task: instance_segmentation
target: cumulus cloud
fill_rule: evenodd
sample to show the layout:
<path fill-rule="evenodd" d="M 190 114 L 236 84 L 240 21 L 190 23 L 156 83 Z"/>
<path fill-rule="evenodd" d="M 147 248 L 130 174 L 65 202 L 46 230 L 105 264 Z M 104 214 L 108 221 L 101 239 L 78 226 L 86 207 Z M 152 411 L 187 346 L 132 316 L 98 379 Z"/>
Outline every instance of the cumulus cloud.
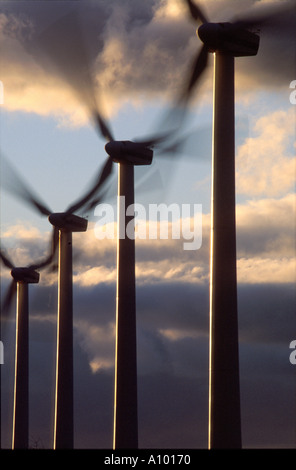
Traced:
<path fill-rule="evenodd" d="M 272 259 L 264 258 L 266 259 L 258 258 L 250 258 L 246 259 L 242 258 L 238 260 L 238 282 L 251 284 L 266 283 L 290 283 L 295 282 L 296 278 L 295 257 L 291 258 Z"/>
<path fill-rule="evenodd" d="M 102 282 L 114 282 L 116 279 L 116 268 L 111 269 L 103 266 L 97 267 L 92 267 L 88 269 L 82 273 L 74 274 L 73 281 L 78 283 L 83 286 L 87 286 L 96 285 Z"/>
<path fill-rule="evenodd" d="M 246 204 L 237 206 L 237 231 L 238 281 L 242 283 L 287 283 L 295 282 L 295 237 L 296 233 L 295 218 L 295 194 L 290 194 L 279 199 L 269 199 L 251 200 Z"/>
<path fill-rule="evenodd" d="M 281 282 L 293 282 L 293 258 L 295 254 L 295 195 L 291 193 L 281 198 L 252 199 L 243 204 L 236 204 L 238 273 L 240 282 L 273 282 L 277 279 Z M 199 284 L 207 283 L 209 274 L 210 220 L 210 214 L 203 213 L 201 217 L 201 226 L 196 227 L 201 234 L 201 243 L 198 249 L 184 250 L 184 243 L 188 243 L 180 229 L 178 238 L 173 239 L 174 226 L 182 227 L 183 219 L 176 219 L 173 223 L 166 220 L 157 223 L 158 229 L 155 238 L 149 238 L 148 228 L 145 238 L 136 238 L 136 267 L 137 281 L 139 285 L 176 282 Z M 86 233 L 73 235 L 73 276 L 74 284 L 86 288 L 93 287 L 102 283 L 112 285 L 116 280 L 116 238 L 117 228 L 114 220 L 112 230 L 114 237 L 97 239 L 97 222 L 90 222 Z M 19 262 L 25 264 L 33 260 L 42 258 L 47 253 L 50 233 L 41 233 L 38 229 L 26 225 L 9 227 L 2 235 L 3 247 L 8 239 L 8 254 Z M 44 283 L 52 284 L 55 274 L 44 272 L 41 277 Z M 164 240 L 160 237 L 162 223 L 168 231 Z M 196 226 L 196 219 L 191 219 L 191 227 Z M 156 223 L 148 220 L 147 225 Z M 277 264 L 279 269 L 273 269 Z"/>
<path fill-rule="evenodd" d="M 24 267 L 38 262 L 48 257 L 51 247 L 51 232 L 42 232 L 37 228 L 25 222 L 20 222 L 19 224 L 8 227 L 1 232 L 1 249 L 14 266 L 22 266 Z M 3 266 L 1 266 L 2 278 L 6 278 L 10 277 L 10 270 Z"/>
<path fill-rule="evenodd" d="M 288 256 L 293 256 L 295 247 L 293 240 L 295 236 L 295 201 L 295 194 L 292 193 L 278 199 L 274 198 L 267 199 L 250 200 L 245 204 L 237 204 L 238 255 L 244 257 L 246 254 L 259 256 L 263 258 L 275 256 L 279 255 L 283 257 Z"/>
<path fill-rule="evenodd" d="M 67 81 L 82 73 L 77 63 L 77 52 L 81 47 L 73 29 L 60 28 L 59 35 L 55 29 L 53 45 L 70 44 L 68 52 L 59 47 L 54 50 L 54 54 L 60 54 L 62 62 L 66 63 L 72 77 L 66 77 L 56 68 L 52 68 L 45 53 L 42 57 L 32 52 L 37 44 L 42 54 L 42 34 L 50 35 L 50 26 L 73 8 L 78 8 L 86 26 L 85 36 L 86 48 L 93 61 L 95 78 L 103 91 L 105 110 L 109 116 L 127 101 L 137 104 L 153 98 L 158 101 L 177 96 L 192 62 L 200 46 L 195 31 L 197 25 L 190 18 L 182 1 L 160 0 L 139 3 L 133 2 L 88 2 L 88 9 L 83 1 L 82 14 L 80 2 L 40 2 L 37 8 L 26 1 L 19 5 L 15 2 L 1 2 L 1 60 L 4 65 L 1 78 L 5 88 L 5 106 L 11 110 L 20 110 L 44 115 L 53 114 L 63 123 L 69 120 L 76 124 L 82 124 L 86 118 L 84 106 L 80 106 L 75 96 L 71 94 Z M 291 80 L 291 66 L 295 59 L 295 40 L 292 14 L 288 16 L 278 33 L 274 26 L 272 33 L 262 30 L 262 42 L 258 56 L 239 60 L 237 70 L 241 90 L 286 86 Z M 201 2 L 210 19 L 221 21 L 228 20 L 252 9 L 256 10 L 273 2 L 236 2 L 229 0 Z M 209 74 L 208 91 L 211 97 L 212 79 Z M 84 93 L 83 98 L 86 105 L 88 99 Z M 83 88 L 76 83 L 76 91 Z M 76 57 L 71 53 L 75 47 Z M 204 94 L 199 94 L 201 100 Z"/>
<path fill-rule="evenodd" d="M 91 370 L 95 373 L 103 369 L 114 369 L 114 354 L 115 334 L 115 326 L 113 322 L 111 322 L 106 325 L 92 325 L 86 320 L 80 318 L 75 323 L 77 339 L 81 346 L 91 357 L 90 364 Z"/>
<path fill-rule="evenodd" d="M 44 236 L 39 229 L 28 224 L 27 223 L 27 227 L 24 223 L 22 223 L 8 227 L 1 232 L 1 238 L 6 239 L 30 239 L 34 238 L 39 240 L 44 238 Z"/>
<path fill-rule="evenodd" d="M 292 191 L 294 187 L 296 162 L 294 143 L 295 135 L 295 121 L 294 108 L 287 110 L 278 110 L 259 118 L 254 125 L 253 132 L 255 136 L 247 138 L 243 144 L 238 148 L 237 157 L 237 175 L 236 184 L 238 194 L 246 194 L 253 196 L 281 196 L 287 192 Z"/>

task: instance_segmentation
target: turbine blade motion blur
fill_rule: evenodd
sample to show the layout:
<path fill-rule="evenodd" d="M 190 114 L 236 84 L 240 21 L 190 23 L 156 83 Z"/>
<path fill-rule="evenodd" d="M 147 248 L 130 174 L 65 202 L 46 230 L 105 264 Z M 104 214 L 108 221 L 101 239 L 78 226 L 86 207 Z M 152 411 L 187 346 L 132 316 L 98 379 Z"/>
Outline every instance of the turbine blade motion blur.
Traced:
<path fill-rule="evenodd" d="M 262 8 L 262 11 L 255 11 L 248 16 L 244 16 L 241 18 L 233 19 L 232 23 L 238 27 L 249 29 L 255 28 L 262 29 L 268 29 L 275 34 L 275 28 L 281 28 L 281 34 L 295 34 L 296 8 L 295 2 L 288 2 L 280 6 L 277 3 L 275 6 L 269 5 L 268 8 Z"/>
<path fill-rule="evenodd" d="M 194 61 L 189 74 L 188 73 L 188 78 L 186 81 L 187 84 L 182 93 L 180 99 L 181 102 L 186 102 L 188 101 L 193 90 L 206 68 L 208 63 L 208 48 L 204 44 L 199 53 Z"/>
<path fill-rule="evenodd" d="M 246 16 L 235 19 L 229 23 L 224 23 L 231 26 L 231 31 L 238 29 L 246 30 L 259 29 L 269 29 L 272 34 L 277 34 L 276 31 L 280 31 L 280 34 L 288 34 L 295 38 L 296 7 L 294 3 L 289 1 L 282 5 L 270 6 L 255 9 Z M 208 55 L 209 51 L 208 47 L 204 44 L 200 52 L 194 62 L 184 89 L 180 98 L 181 102 L 187 103 L 192 93 L 194 88 L 208 64 Z M 194 20 L 202 22 L 204 24 L 208 22 L 200 7 L 195 4 L 192 0 L 184 0 L 190 12 L 191 16 Z"/>
<path fill-rule="evenodd" d="M 5 295 L 1 308 L 1 320 L 8 318 L 9 313 L 10 311 L 10 307 L 14 298 L 16 294 L 17 287 L 16 282 L 12 279 Z"/>
<path fill-rule="evenodd" d="M 211 161 L 211 154 L 212 150 L 211 146 L 212 140 L 212 129 L 210 125 L 206 126 L 199 127 L 194 130 L 187 133 L 179 137 L 167 145 L 157 151 L 157 153 L 164 157 L 175 158 L 175 156 L 179 157 L 180 155 L 184 158 L 193 161 L 200 162 L 204 161 L 209 162 Z"/>
<path fill-rule="evenodd" d="M 149 147 L 153 147 L 161 144 L 162 143 L 166 142 L 173 133 L 173 131 L 165 133 L 162 134 L 148 136 L 142 140 L 142 139 L 137 138 L 133 141 L 139 144 L 144 148 Z"/>
<path fill-rule="evenodd" d="M 10 269 L 13 269 L 14 267 L 13 263 L 10 261 L 6 255 L 5 256 L 2 250 L 0 252 L 0 256 L 5 266 Z"/>
<path fill-rule="evenodd" d="M 52 263 L 55 256 L 59 237 L 58 230 L 55 226 L 52 231 L 52 237 L 51 235 L 49 254 L 47 257 L 39 262 L 33 264 L 29 266 L 27 266 L 31 269 L 35 270 L 43 268 L 51 264 Z"/>
<path fill-rule="evenodd" d="M 57 227 L 53 227 L 53 231 L 50 245 L 50 254 L 48 258 L 44 261 L 44 265 L 42 266 L 37 266 L 36 269 L 39 269 L 43 267 L 47 267 L 48 265 L 48 272 L 56 272 L 58 269 L 58 252 L 59 234 L 59 230 Z"/>
<path fill-rule="evenodd" d="M 199 21 L 204 24 L 205 23 L 209 22 L 208 21 L 201 8 L 196 5 L 192 0 L 185 0 L 187 4 L 191 15 L 194 20 Z"/>
<path fill-rule="evenodd" d="M 102 136 L 108 141 L 113 141 L 115 140 L 112 133 L 109 125 L 107 125 L 107 123 L 105 119 L 97 112 L 99 111 L 95 111 L 93 114 L 94 120 L 96 124 L 98 127 L 98 129 Z"/>
<path fill-rule="evenodd" d="M 18 173 L 3 155 L 1 155 L 1 159 L 2 179 L 1 184 L 5 190 L 9 192 L 14 196 L 18 198 L 23 202 L 25 202 L 40 213 L 42 215 L 49 216 L 51 212 L 49 208 L 38 198 L 23 180 Z"/>
<path fill-rule="evenodd" d="M 111 158 L 107 158 L 106 162 L 104 165 L 102 170 L 100 169 L 98 176 L 96 179 L 94 184 L 90 190 L 78 201 L 69 207 L 66 212 L 68 213 L 72 213 L 76 211 L 81 208 L 90 201 L 93 196 L 96 195 L 110 176 L 112 172 L 113 168 L 113 162 Z"/>
<path fill-rule="evenodd" d="M 52 24 L 38 36 L 37 45 L 31 48 L 31 52 L 37 53 L 42 63 L 44 59 L 41 55 L 45 54 L 75 94 L 78 99 L 82 101 L 82 105 L 85 106 L 97 129 L 104 138 L 108 140 L 113 140 L 112 133 L 109 127 L 102 117 L 102 113 L 98 109 L 98 100 L 96 94 L 95 80 L 91 68 L 91 60 L 88 53 L 82 28 L 81 19 L 77 11 L 73 10 L 72 12 L 60 18 Z M 62 34 L 65 30 L 68 34 Z M 62 37 L 62 44 L 60 39 Z M 48 66 L 48 63 L 44 65 Z"/>

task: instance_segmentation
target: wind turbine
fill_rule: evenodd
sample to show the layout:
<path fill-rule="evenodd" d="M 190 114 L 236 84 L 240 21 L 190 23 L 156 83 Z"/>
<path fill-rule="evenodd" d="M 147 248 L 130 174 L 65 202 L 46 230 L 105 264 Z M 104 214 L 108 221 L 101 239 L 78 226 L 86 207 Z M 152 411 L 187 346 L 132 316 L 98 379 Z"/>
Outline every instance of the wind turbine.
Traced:
<path fill-rule="evenodd" d="M 153 158 L 153 147 L 166 141 L 166 136 L 160 136 L 140 141 L 116 141 L 105 119 L 97 112 L 97 121 L 104 130 L 101 134 L 107 141 L 105 149 L 111 160 L 118 164 L 118 204 L 117 211 L 118 215 L 117 224 L 117 276 L 116 299 L 116 331 L 115 364 L 114 409 L 113 449 L 131 448 L 138 448 L 138 415 L 137 392 L 137 355 L 136 300 L 135 251 L 134 212 L 135 190 L 134 166 L 151 165 Z M 167 149 L 163 148 L 164 154 Z"/>
<path fill-rule="evenodd" d="M 252 16 L 229 23 L 209 23 L 201 8 L 190 0 L 186 1 L 193 19 L 201 23 L 197 31 L 203 45 L 194 62 L 182 99 L 188 101 L 195 85 L 207 66 L 209 53 L 214 53 L 214 89 L 213 122 L 212 177 L 211 236 L 210 275 L 210 337 L 209 352 L 210 356 L 209 375 L 209 448 L 241 448 L 241 436 L 238 325 L 237 300 L 235 196 L 235 136 L 234 57 L 255 56 L 259 47 L 259 35 L 251 30 L 259 27 L 276 25 L 279 14 L 292 12 L 291 4 L 288 8 L 279 9 L 260 16 Z"/>
<path fill-rule="evenodd" d="M 136 315 L 136 287 L 135 264 L 135 246 L 134 217 L 135 189 L 134 166 L 151 165 L 153 158 L 153 148 L 170 140 L 170 135 L 157 136 L 140 141 L 118 141 L 114 139 L 108 124 L 98 112 L 105 131 L 103 137 L 107 136 L 105 149 L 112 161 L 118 164 L 118 217 L 117 222 L 118 226 L 117 237 L 117 276 L 116 299 L 116 332 L 115 365 L 114 408 L 113 449 L 138 448 L 138 416 L 137 393 L 137 338 Z M 173 152 L 183 144 L 180 140 L 168 148 L 162 147 L 162 153 Z"/>
<path fill-rule="evenodd" d="M 0 250 L 0 256 L 4 265 L 11 270 L 12 281 L 10 285 L 1 310 L 1 322 L 15 295 L 17 296 L 16 321 L 15 365 L 14 388 L 13 423 L 12 444 L 12 449 L 28 449 L 29 437 L 28 433 L 29 429 L 29 284 L 34 284 L 39 282 L 39 270 L 49 265 L 52 261 L 54 257 L 56 246 L 56 239 L 55 232 L 53 229 L 52 245 L 50 255 L 44 260 L 26 267 L 16 267 L 8 257 Z"/>
<path fill-rule="evenodd" d="M 87 108 L 95 124 L 100 136 L 107 141 L 105 149 L 111 161 L 118 164 L 118 219 L 117 258 L 116 324 L 114 418 L 113 445 L 114 449 L 125 448 L 138 448 L 137 386 L 136 295 L 135 264 L 134 211 L 134 166 L 141 165 L 148 165 L 152 163 L 154 147 L 168 141 L 174 132 L 168 132 L 139 141 L 116 141 L 113 137 L 110 127 L 99 111 L 93 78 L 90 69 L 89 59 L 86 51 L 79 18 L 77 12 L 73 12 L 59 19 L 38 36 L 38 56 L 42 63 L 44 54 L 49 57 L 80 100 Z M 63 32 L 63 44 L 61 47 L 59 39 Z M 70 53 L 75 49 L 75 56 Z"/>
<path fill-rule="evenodd" d="M 135 187 L 134 166 L 151 165 L 153 158 L 153 147 L 166 141 L 165 135 L 141 141 L 116 141 L 106 121 L 100 116 L 100 123 L 104 122 L 104 131 L 108 129 L 105 149 L 112 161 L 118 164 L 118 217 L 117 222 L 118 226 L 117 237 L 117 276 L 116 299 L 116 331 L 115 364 L 114 409 L 113 449 L 131 448 L 138 448 L 138 415 L 137 392 L 137 338 L 136 315 L 136 287 L 135 264 L 135 243 L 134 220 Z M 163 147 L 162 152 L 173 152 L 175 147 L 167 148 Z"/>
<path fill-rule="evenodd" d="M 99 202 L 107 188 L 107 181 L 111 175 L 112 167 L 112 161 L 108 158 L 95 179 L 91 189 L 64 212 L 60 213 L 54 213 L 31 191 L 7 160 L 2 157 L 2 162 L 5 174 L 3 181 L 4 188 L 20 198 L 27 203 L 41 215 L 46 216 L 54 227 L 54 233 L 58 235 L 58 307 L 57 330 L 57 355 L 56 378 L 55 409 L 54 436 L 54 448 L 73 448 L 74 437 L 73 422 L 73 287 L 72 264 L 72 232 L 85 232 L 87 228 L 87 220 L 73 213 L 84 207 L 95 196 Z M 101 197 L 96 195 L 101 191 Z"/>

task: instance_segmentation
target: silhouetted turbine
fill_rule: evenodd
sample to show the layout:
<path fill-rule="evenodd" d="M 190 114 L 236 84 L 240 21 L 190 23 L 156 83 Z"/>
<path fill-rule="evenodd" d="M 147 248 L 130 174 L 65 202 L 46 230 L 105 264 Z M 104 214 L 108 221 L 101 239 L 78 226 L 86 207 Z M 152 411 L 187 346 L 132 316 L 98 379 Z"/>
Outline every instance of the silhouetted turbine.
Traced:
<path fill-rule="evenodd" d="M 53 237 L 51 251 L 48 257 L 42 261 L 25 267 L 16 267 L 5 254 L 1 251 L 0 256 L 5 266 L 11 270 L 12 279 L 2 306 L 1 313 L 1 323 L 6 316 L 15 295 L 17 296 L 16 321 L 15 367 L 14 388 L 13 422 L 12 435 L 12 449 L 24 449 L 28 448 L 29 442 L 29 293 L 28 284 L 39 283 L 39 273 L 37 271 L 50 265 L 53 261 L 56 248 L 55 232 L 53 229 Z"/>
<path fill-rule="evenodd" d="M 186 1 L 193 19 L 202 23 L 197 32 L 203 45 L 195 60 L 180 100 L 186 102 L 190 99 L 194 88 L 207 66 L 209 53 L 214 53 L 214 87 L 213 124 L 211 246 L 210 285 L 210 346 L 209 385 L 209 448 L 241 448 L 241 430 L 238 335 L 237 300 L 235 199 L 235 130 L 234 119 L 235 111 L 234 88 L 234 57 L 256 55 L 259 47 L 259 36 L 250 30 L 263 26 L 267 28 L 276 25 L 280 14 L 287 18 L 292 10 L 291 4 L 258 16 L 252 15 L 248 18 L 242 19 L 229 23 L 209 23 L 201 9 L 190 0 Z"/>
<path fill-rule="evenodd" d="M 112 168 L 112 161 L 108 158 L 103 167 L 99 172 L 91 188 L 87 193 L 74 203 L 63 213 L 53 213 L 28 187 L 6 159 L 2 155 L 2 164 L 4 172 L 3 187 L 15 196 L 20 197 L 21 201 L 27 203 L 41 215 L 46 216 L 54 227 L 54 233 L 58 235 L 58 307 L 57 330 L 57 355 L 55 409 L 54 438 L 54 448 L 73 448 L 74 435 L 73 430 L 73 286 L 72 263 L 72 232 L 83 232 L 87 230 L 87 220 L 72 213 L 86 206 L 94 197 L 99 202 L 104 195 L 108 188 L 107 182 L 111 174 Z"/>

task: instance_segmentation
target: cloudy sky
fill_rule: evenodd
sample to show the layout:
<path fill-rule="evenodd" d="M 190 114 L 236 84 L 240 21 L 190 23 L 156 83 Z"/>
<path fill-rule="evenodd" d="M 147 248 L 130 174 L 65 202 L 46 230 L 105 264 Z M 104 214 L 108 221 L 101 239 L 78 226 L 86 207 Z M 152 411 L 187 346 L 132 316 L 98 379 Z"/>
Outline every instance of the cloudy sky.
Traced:
<path fill-rule="evenodd" d="M 92 63 L 99 101 L 117 139 L 131 139 L 148 135 L 166 125 L 165 116 L 181 89 L 191 64 L 201 44 L 184 2 L 180 0 L 113 0 L 48 2 L 50 1 L 0 1 L 0 79 L 3 84 L 4 98 L 0 111 L 1 158 L 10 161 L 27 183 L 53 211 L 62 211 L 87 189 L 106 157 L 104 140 L 97 132 L 87 112 L 89 94 L 79 81 L 80 37 L 65 27 L 52 40 L 54 51 L 67 51 L 67 74 L 54 66 L 41 47 L 54 21 L 78 7 L 85 29 L 85 46 Z M 289 361 L 291 341 L 296 340 L 295 299 L 295 107 L 290 100 L 290 83 L 296 79 L 295 13 L 261 32 L 260 48 L 257 57 L 236 59 L 236 153 L 237 253 L 242 431 L 243 447 L 296 447 L 296 368 Z M 164 155 L 156 151 L 152 169 L 137 171 L 136 176 L 153 175 L 149 182 L 138 186 L 135 199 L 147 209 L 149 203 L 165 203 L 190 208 L 191 230 L 202 238 L 195 250 L 185 250 L 185 213 L 176 214 L 168 239 L 138 238 L 136 244 L 138 372 L 139 448 L 207 448 L 208 388 L 209 274 L 213 58 L 209 57 L 209 67 L 194 93 L 182 130 L 185 141 L 178 154 Z M 102 227 L 98 212 L 89 214 L 88 232 L 74 235 L 74 300 L 75 448 L 112 448 L 115 333 L 116 243 L 114 237 L 99 239 Z M 56 333 L 57 289 L 56 275 L 42 270 L 39 284 L 30 286 L 30 445 L 46 448 L 52 448 Z M 48 220 L 5 190 L 6 172 L 1 171 L 1 245 L 15 265 L 23 266 L 42 257 L 47 249 L 51 230 Z M 6 363 L 2 367 L 2 446 L 10 448 L 11 442 L 15 309 L 12 305 L 11 320 L 2 333 Z M 226 21 L 252 11 L 274 7 L 275 1 L 204 0 L 200 2 L 211 21 Z M 8 270 L 1 265 L 1 290 L 4 295 L 11 278 Z M 171 236 L 183 221 L 180 240 Z M 69 76 L 79 91 L 75 94 L 69 84 Z M 108 203 L 116 205 L 115 193 L 111 193 Z M 202 221 L 194 216 L 201 207 Z M 153 170 L 163 183 L 158 185 Z"/>

